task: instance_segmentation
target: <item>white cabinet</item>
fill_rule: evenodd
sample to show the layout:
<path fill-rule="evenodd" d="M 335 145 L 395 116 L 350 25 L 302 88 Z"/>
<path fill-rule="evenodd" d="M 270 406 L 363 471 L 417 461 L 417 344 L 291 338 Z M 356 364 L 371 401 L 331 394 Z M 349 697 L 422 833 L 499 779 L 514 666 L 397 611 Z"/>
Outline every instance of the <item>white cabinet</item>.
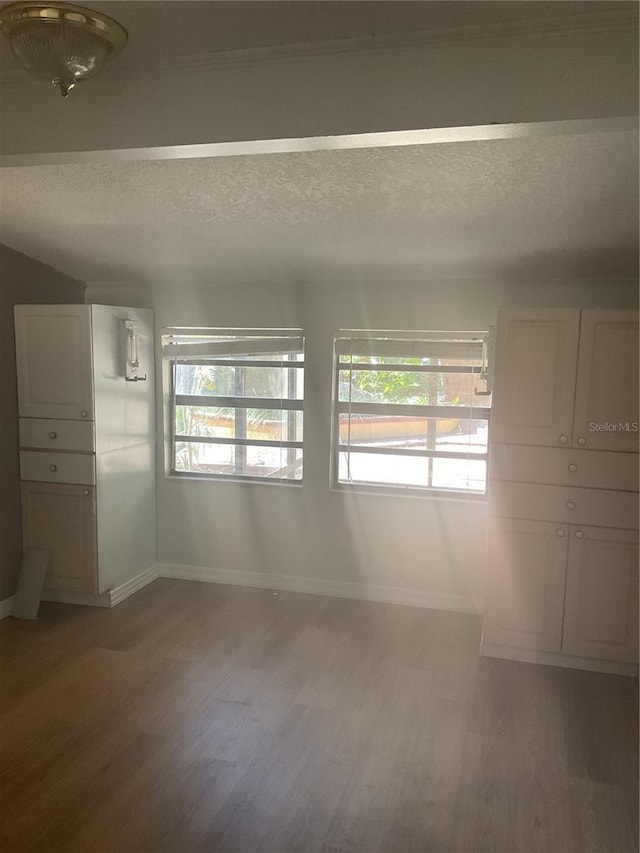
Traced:
<path fill-rule="evenodd" d="M 72 485 L 57 485 L 35 482 L 22 482 L 21 489 L 23 536 L 24 547 L 35 547 L 49 552 L 49 564 L 45 584 L 48 589 L 91 594 L 98 594 L 95 489 Z"/>
<path fill-rule="evenodd" d="M 513 519 L 492 519 L 489 532 L 489 562 L 492 568 L 483 628 L 483 641 L 487 643 L 553 651 L 560 651 L 562 638 L 567 549 L 567 526 L 548 523 Z"/>
<path fill-rule="evenodd" d="M 114 589 L 118 601 L 150 574 L 156 562 L 155 507 L 155 426 L 153 368 L 153 317 L 149 310 L 97 305 L 32 305 L 15 307 L 20 425 L 23 531 L 24 547 L 36 547 L 49 551 L 49 567 L 44 593 L 53 592 L 58 600 L 78 601 L 78 593 L 86 603 L 107 604 Z M 139 382 L 126 379 L 127 342 L 132 323 L 141 365 Z"/>
<path fill-rule="evenodd" d="M 571 531 L 567 572 L 566 600 L 562 649 L 567 653 L 598 658 L 635 662 L 638 658 L 638 534 L 634 531 L 624 531 L 586 527 L 573 527 Z"/>
<path fill-rule="evenodd" d="M 488 577 L 482 645 L 483 654 L 627 672 L 638 660 L 638 314 L 634 311 L 559 309 L 509 309 L 499 313 L 496 334 L 492 419 L 490 428 Z"/>
<path fill-rule="evenodd" d="M 574 446 L 611 451 L 638 452 L 638 410 L 639 406 L 637 372 L 638 358 L 638 317 L 635 311 L 584 311 L 581 318 L 579 354 L 576 387 L 573 438 Z"/>
<path fill-rule="evenodd" d="M 15 313 L 15 325 L 18 372 L 18 399 L 20 416 L 32 418 L 93 419 L 93 399 L 91 325 L 91 305 L 47 305 L 43 306 L 19 306 Z"/>
<path fill-rule="evenodd" d="M 580 314 L 574 309 L 536 309 L 527 311 L 507 310 L 500 312 L 496 332 L 494 386 L 497 391 L 493 397 L 491 419 L 492 440 L 497 443 L 556 446 L 569 446 L 571 439 Z"/>

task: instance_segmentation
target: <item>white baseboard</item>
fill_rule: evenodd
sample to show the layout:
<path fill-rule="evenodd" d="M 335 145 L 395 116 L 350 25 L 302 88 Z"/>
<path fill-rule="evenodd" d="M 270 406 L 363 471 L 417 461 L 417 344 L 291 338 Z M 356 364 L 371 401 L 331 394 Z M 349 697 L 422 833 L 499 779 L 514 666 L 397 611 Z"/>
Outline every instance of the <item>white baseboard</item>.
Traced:
<path fill-rule="evenodd" d="M 339 581 L 299 576 L 280 575 L 246 571 L 239 571 L 177 564 L 159 563 L 157 566 L 159 577 L 233 585 L 363 600 L 466 613 L 481 614 L 483 609 L 483 601 L 469 597 L 378 585 Z"/>
<path fill-rule="evenodd" d="M 638 675 L 638 665 L 631 663 L 619 662 L 568 655 L 561 653 L 516 648 L 507 646 L 488 644 L 481 644 L 481 656 L 512 660 L 523 662 L 592 671 L 634 677 Z"/>
<path fill-rule="evenodd" d="M 156 564 L 141 572 L 129 580 L 109 591 L 110 601 L 110 607 L 115 606 L 141 589 L 159 577 L 158 565 Z"/>
<path fill-rule="evenodd" d="M 158 566 L 153 565 L 122 584 L 104 593 L 95 595 L 82 593 L 49 589 L 45 588 L 42 593 L 41 600 L 61 603 L 112 608 L 159 577 Z"/>
<path fill-rule="evenodd" d="M 11 615 L 13 607 L 15 596 L 12 596 L 0 601 L 0 620 L 6 618 Z"/>

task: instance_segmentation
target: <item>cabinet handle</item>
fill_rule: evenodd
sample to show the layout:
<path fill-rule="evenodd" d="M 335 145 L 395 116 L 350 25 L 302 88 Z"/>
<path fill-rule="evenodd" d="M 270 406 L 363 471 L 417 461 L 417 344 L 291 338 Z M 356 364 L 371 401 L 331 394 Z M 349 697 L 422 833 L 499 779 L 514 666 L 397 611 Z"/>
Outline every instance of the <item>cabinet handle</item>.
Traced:
<path fill-rule="evenodd" d="M 575 537 L 578 539 L 582 539 L 584 535 L 582 531 L 580 530 L 579 530 L 575 532 Z"/>
<path fill-rule="evenodd" d="M 561 434 L 559 437 L 559 439 L 560 443 L 565 444 L 568 442 L 568 438 L 567 435 Z"/>
<path fill-rule="evenodd" d="M 57 434 L 55 431 L 51 431 L 50 433 L 49 431 L 49 438 L 53 439 L 57 438 Z"/>
<path fill-rule="evenodd" d="M 568 501 L 566 504 L 567 509 L 572 510 L 576 509 L 575 508 L 575 503 L 572 501 Z"/>
<path fill-rule="evenodd" d="M 81 413 L 81 417 L 86 418 L 88 415 L 88 411 L 84 410 L 82 410 Z"/>
<path fill-rule="evenodd" d="M 578 437 L 577 442 L 578 445 L 580 446 L 584 446 L 586 443 L 586 439 L 583 437 Z"/>
<path fill-rule="evenodd" d="M 575 473 L 577 470 L 577 465 L 573 463 L 571 463 L 570 465 L 569 463 L 568 469 L 570 472 Z"/>
<path fill-rule="evenodd" d="M 57 470 L 57 465 L 53 464 L 49 465 L 49 470 L 52 472 L 56 472 Z"/>
<path fill-rule="evenodd" d="M 556 531 L 556 535 L 561 538 L 565 536 L 565 530 L 563 529 L 559 529 Z"/>
<path fill-rule="evenodd" d="M 83 492 L 82 492 L 84 496 L 88 496 L 90 493 L 88 489 L 83 489 Z"/>

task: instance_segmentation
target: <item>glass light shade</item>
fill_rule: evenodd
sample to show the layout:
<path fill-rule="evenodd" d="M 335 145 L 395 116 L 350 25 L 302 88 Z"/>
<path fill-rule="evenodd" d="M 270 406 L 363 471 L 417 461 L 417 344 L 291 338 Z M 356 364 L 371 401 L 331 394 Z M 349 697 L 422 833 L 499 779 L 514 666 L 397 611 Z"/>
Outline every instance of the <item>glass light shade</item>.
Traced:
<path fill-rule="evenodd" d="M 47 80 L 57 86 L 65 98 L 78 81 L 86 79 L 99 71 L 109 58 L 121 50 L 127 39 L 126 31 L 110 18 L 83 8 L 60 3 L 35 3 L 19 2 L 0 9 L 0 25 L 10 44 L 13 54 L 28 73 L 35 77 Z"/>

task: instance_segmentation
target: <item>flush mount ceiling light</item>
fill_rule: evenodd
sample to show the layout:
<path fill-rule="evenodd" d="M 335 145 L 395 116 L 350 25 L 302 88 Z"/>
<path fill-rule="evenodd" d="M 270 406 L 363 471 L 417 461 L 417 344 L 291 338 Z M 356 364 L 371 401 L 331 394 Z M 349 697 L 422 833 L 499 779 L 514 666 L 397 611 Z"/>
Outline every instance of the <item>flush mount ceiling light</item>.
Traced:
<path fill-rule="evenodd" d="M 14 2 L 0 9 L 0 29 L 8 40 L 13 54 L 29 74 L 41 79 L 46 79 L 58 87 L 63 97 L 67 97 L 78 81 L 94 75 L 112 57 L 118 54 L 127 43 L 127 31 L 118 23 L 104 14 L 82 7 L 60 2 Z"/>

